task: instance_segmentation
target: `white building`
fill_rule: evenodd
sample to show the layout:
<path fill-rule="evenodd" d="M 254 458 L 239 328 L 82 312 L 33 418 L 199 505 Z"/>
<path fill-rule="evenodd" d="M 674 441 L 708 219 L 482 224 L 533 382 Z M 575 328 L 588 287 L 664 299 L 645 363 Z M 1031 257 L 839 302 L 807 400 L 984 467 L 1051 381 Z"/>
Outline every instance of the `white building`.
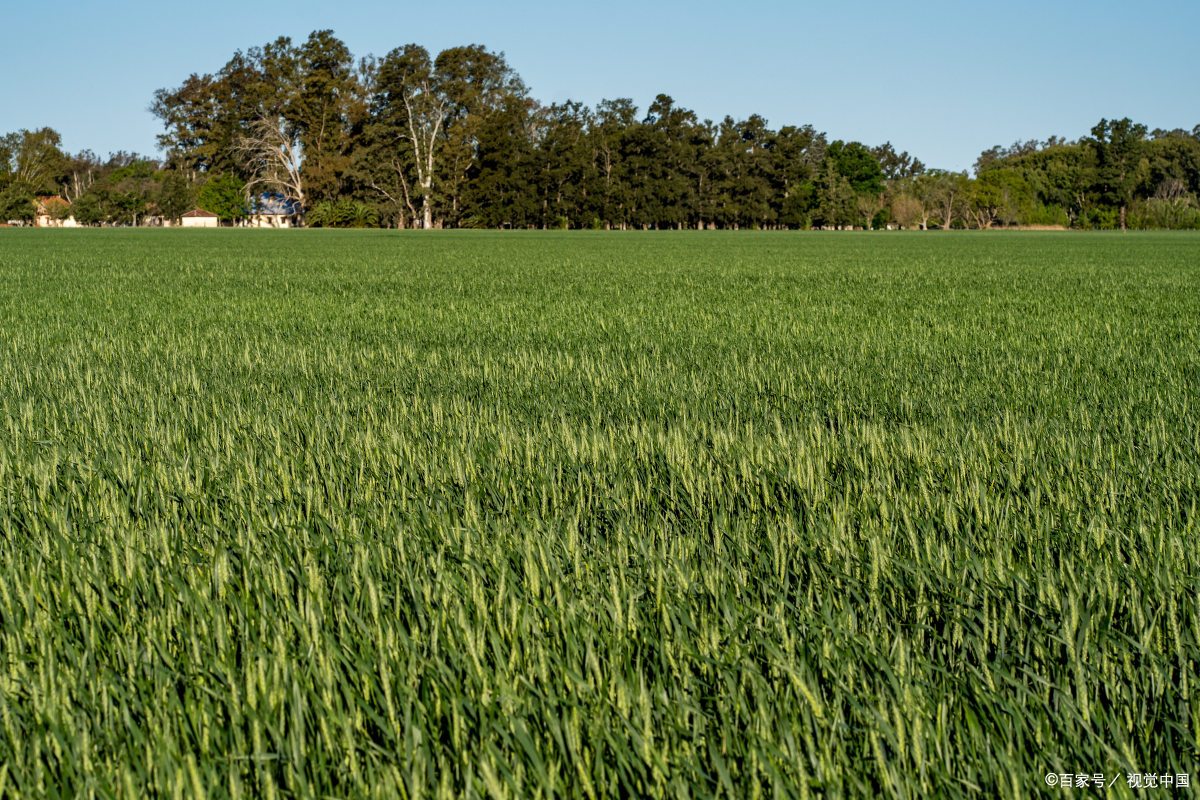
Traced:
<path fill-rule="evenodd" d="M 285 228 L 298 227 L 300 220 L 301 208 L 299 203 L 278 193 L 264 193 L 251 199 L 250 206 L 250 214 L 244 223 L 246 227 L 259 228 Z"/>
<path fill-rule="evenodd" d="M 254 228 L 288 228 L 292 227 L 292 219 L 291 215 L 262 213 L 258 213 L 249 215 L 244 226 Z"/>
<path fill-rule="evenodd" d="M 219 227 L 220 221 L 217 215 L 207 211 L 197 208 L 182 215 L 181 220 L 181 227 L 188 228 L 214 228 Z"/>
<path fill-rule="evenodd" d="M 36 198 L 35 207 L 34 226 L 41 228 L 74 228 L 78 226 L 76 220 L 70 213 L 71 202 L 59 196 L 44 196 Z"/>

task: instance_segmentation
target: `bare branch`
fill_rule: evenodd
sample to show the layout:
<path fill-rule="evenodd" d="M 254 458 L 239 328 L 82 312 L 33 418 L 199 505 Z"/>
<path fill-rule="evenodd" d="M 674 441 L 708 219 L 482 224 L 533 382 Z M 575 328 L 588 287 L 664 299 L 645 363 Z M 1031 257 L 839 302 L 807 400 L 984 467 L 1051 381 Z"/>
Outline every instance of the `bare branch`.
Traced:
<path fill-rule="evenodd" d="M 302 207 L 305 203 L 305 194 L 302 174 L 303 156 L 301 147 L 297 139 L 289 130 L 286 120 L 279 116 L 262 116 L 250 125 L 247 134 L 241 137 L 237 147 L 253 176 L 246 186 L 265 186 L 281 193 L 290 199 L 298 201 Z"/>

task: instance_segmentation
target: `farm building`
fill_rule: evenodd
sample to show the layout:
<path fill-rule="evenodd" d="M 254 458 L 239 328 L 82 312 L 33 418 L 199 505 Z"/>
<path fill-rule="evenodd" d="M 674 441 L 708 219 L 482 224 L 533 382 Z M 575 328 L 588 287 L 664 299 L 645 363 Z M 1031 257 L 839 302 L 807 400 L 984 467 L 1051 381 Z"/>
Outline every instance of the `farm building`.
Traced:
<path fill-rule="evenodd" d="M 77 222 L 70 212 L 71 202 L 59 196 L 43 196 L 35 199 L 35 207 L 34 226 L 41 228 L 72 228 L 77 227 Z"/>
<path fill-rule="evenodd" d="M 220 223 L 218 216 L 210 212 L 197 208 L 182 215 L 181 220 L 181 227 L 190 228 L 214 228 L 219 227 Z"/>
<path fill-rule="evenodd" d="M 246 227 L 261 228 L 289 228 L 298 226 L 300 222 L 301 207 L 299 203 L 277 193 L 265 193 L 251 199 L 250 206 L 250 213 L 245 223 Z"/>

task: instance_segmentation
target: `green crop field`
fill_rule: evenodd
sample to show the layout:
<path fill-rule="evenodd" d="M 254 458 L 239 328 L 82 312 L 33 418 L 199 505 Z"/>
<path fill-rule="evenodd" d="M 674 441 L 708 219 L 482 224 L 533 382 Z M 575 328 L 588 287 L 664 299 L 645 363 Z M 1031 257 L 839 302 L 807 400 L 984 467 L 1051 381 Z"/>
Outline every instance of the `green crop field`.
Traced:
<path fill-rule="evenodd" d="M 1189 773 L 1200 781 L 1200 240 L 1184 234 L 601 234 L 0 230 L 0 796 L 37 797 L 984 797 L 1046 794 L 1046 773 Z M 1123 777 L 1109 793 L 1134 796 Z"/>

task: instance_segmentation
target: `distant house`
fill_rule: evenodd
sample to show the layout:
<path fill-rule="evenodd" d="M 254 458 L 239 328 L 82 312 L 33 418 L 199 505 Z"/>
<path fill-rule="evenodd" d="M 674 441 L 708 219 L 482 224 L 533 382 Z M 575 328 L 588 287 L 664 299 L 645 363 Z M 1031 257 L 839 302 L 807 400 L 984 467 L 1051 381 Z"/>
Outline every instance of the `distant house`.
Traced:
<path fill-rule="evenodd" d="M 245 223 L 246 227 L 261 228 L 291 228 L 299 225 L 302 210 L 300 204 L 296 201 L 277 193 L 265 193 L 251 199 L 250 204 L 250 212 Z"/>
<path fill-rule="evenodd" d="M 219 217 L 215 214 L 198 208 L 182 214 L 180 226 L 187 228 L 214 228 L 219 227 L 220 223 Z"/>
<path fill-rule="evenodd" d="M 59 196 L 42 196 L 35 199 L 35 207 L 34 226 L 41 228 L 71 228 L 78 227 L 76 220 L 70 212 L 71 202 Z"/>

